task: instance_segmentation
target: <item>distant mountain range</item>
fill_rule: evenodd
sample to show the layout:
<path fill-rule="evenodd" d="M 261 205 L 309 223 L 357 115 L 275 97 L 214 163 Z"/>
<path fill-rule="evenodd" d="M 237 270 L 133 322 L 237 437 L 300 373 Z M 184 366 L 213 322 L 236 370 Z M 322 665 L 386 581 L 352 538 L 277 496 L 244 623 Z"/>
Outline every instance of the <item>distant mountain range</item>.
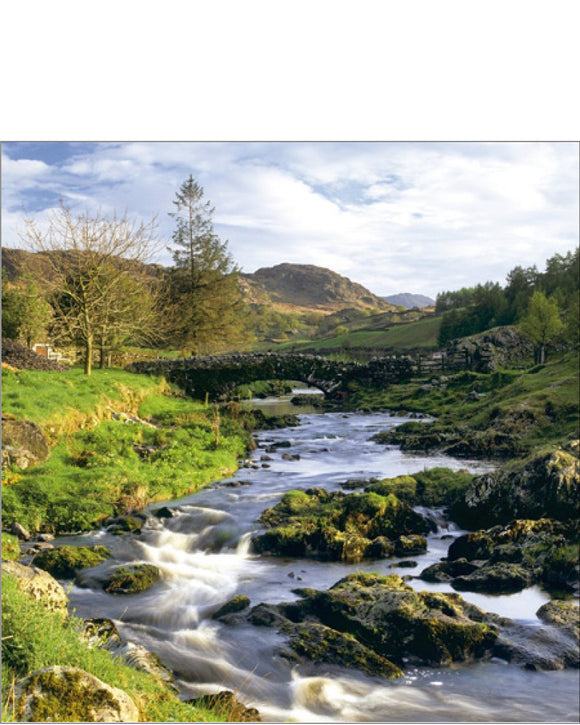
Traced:
<path fill-rule="evenodd" d="M 383 297 L 388 302 L 397 306 L 402 306 L 408 309 L 415 307 L 429 307 L 435 305 L 435 301 L 429 297 L 420 294 L 406 293 L 400 293 Z"/>

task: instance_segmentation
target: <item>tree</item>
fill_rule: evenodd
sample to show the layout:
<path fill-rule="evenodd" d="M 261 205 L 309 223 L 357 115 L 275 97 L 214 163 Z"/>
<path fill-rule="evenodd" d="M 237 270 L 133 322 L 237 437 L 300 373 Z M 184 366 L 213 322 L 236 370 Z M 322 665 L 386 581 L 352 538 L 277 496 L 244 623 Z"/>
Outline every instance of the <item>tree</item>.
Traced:
<path fill-rule="evenodd" d="M 214 351 L 224 349 L 236 339 L 242 339 L 244 332 L 243 316 L 244 306 L 238 283 L 238 269 L 227 249 L 227 242 L 222 242 L 214 232 L 212 220 L 214 209 L 209 201 L 204 201 L 204 189 L 190 176 L 180 187 L 173 202 L 176 210 L 169 215 L 176 221 L 176 227 L 172 237 L 175 247 L 172 251 L 174 264 L 170 280 L 171 286 L 173 334 L 174 341 L 184 349 L 188 348 L 193 353 Z"/>
<path fill-rule="evenodd" d="M 135 269 L 131 276 L 119 277 L 115 290 L 115 294 L 104 297 L 102 305 L 96 316 L 95 344 L 99 352 L 100 368 L 110 367 L 111 353 L 128 344 L 140 345 L 157 344 L 163 337 L 163 327 L 160 314 L 161 306 L 159 284 L 141 269 Z"/>
<path fill-rule="evenodd" d="M 148 286 L 143 280 L 143 266 L 155 250 L 155 219 L 148 223 L 132 221 L 125 215 L 108 217 L 99 212 L 94 215 L 86 212 L 75 215 L 62 204 L 60 208 L 51 214 L 46 227 L 41 228 L 29 217 L 20 238 L 34 251 L 44 252 L 50 266 L 49 279 L 45 282 L 50 289 L 54 317 L 52 332 L 53 338 L 79 345 L 83 350 L 85 374 L 91 374 L 94 348 L 105 323 L 118 329 L 129 319 L 134 319 L 135 303 L 128 307 L 122 304 L 127 280 L 142 280 L 141 291 L 144 301 L 149 293 Z M 146 325 L 142 319 L 137 324 Z M 147 324 L 154 325 L 151 319 Z"/>
<path fill-rule="evenodd" d="M 540 291 L 536 290 L 531 297 L 528 309 L 520 324 L 520 329 L 534 344 L 536 348 L 535 357 L 535 363 L 544 364 L 546 356 L 546 346 L 556 338 L 563 330 L 564 326 L 560 318 L 558 305 L 556 301 L 548 298 Z"/>
<path fill-rule="evenodd" d="M 46 331 L 52 317 L 52 307 L 40 292 L 37 284 L 30 276 L 26 275 L 16 284 L 8 282 L 3 271 L 2 288 L 2 336 L 23 341 L 30 349 L 35 341 L 39 341 L 46 336 Z"/>

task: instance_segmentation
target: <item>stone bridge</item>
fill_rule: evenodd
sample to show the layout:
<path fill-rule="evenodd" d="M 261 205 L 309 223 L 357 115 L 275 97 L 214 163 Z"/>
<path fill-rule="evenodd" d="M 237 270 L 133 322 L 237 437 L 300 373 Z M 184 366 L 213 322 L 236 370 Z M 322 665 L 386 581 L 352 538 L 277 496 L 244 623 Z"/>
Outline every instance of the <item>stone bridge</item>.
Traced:
<path fill-rule="evenodd" d="M 192 397 L 204 398 L 207 393 L 211 399 L 226 397 L 238 385 L 260 380 L 296 380 L 321 389 L 327 396 L 339 398 L 347 392 L 349 383 L 354 382 L 380 387 L 407 379 L 418 372 L 413 360 L 408 356 L 376 358 L 367 363 L 341 362 L 317 355 L 293 353 L 247 353 L 216 356 L 203 356 L 174 360 L 145 361 L 133 363 L 125 368 L 131 372 L 162 376 L 181 387 Z"/>

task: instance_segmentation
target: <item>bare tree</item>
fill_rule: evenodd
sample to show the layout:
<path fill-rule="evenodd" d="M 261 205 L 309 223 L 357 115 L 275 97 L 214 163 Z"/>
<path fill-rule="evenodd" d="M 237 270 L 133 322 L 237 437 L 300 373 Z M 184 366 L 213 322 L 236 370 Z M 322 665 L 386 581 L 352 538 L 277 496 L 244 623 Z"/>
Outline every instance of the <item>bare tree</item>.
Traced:
<path fill-rule="evenodd" d="M 104 216 L 100 211 L 95 214 L 85 212 L 75 215 L 63 205 L 52 213 L 45 227 L 40 227 L 33 219 L 27 218 L 20 238 L 34 251 L 44 253 L 50 265 L 50 278 L 43 281 L 50 289 L 54 312 L 54 336 L 74 343 L 83 348 L 85 374 L 91 374 L 94 349 L 104 328 L 108 330 L 132 327 L 145 333 L 155 325 L 152 318 L 135 315 L 139 294 L 142 296 L 141 304 L 146 308 L 145 299 L 149 292 L 143 276 L 143 265 L 149 261 L 157 246 L 155 238 L 156 223 L 154 218 L 148 223 L 131 220 L 125 215 Z M 127 288 L 132 284 L 133 293 L 125 299 Z M 140 284 L 139 293 L 135 295 L 135 285 Z"/>

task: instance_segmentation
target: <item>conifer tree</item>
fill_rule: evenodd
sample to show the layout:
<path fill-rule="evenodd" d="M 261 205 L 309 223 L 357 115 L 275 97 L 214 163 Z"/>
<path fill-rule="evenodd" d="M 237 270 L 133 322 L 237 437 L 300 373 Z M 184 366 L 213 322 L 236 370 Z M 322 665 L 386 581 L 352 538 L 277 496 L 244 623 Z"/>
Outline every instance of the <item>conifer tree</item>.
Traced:
<path fill-rule="evenodd" d="M 169 214 L 175 221 L 175 230 L 172 236 L 174 247 L 172 251 L 174 265 L 171 276 L 172 322 L 174 340 L 181 348 L 195 354 L 225 350 L 243 337 L 243 302 L 237 279 L 239 270 L 228 250 L 226 242 L 222 242 L 214 231 L 212 219 L 214 209 L 209 201 L 205 201 L 203 188 L 190 175 L 177 192 L 173 202 L 175 210 Z"/>

